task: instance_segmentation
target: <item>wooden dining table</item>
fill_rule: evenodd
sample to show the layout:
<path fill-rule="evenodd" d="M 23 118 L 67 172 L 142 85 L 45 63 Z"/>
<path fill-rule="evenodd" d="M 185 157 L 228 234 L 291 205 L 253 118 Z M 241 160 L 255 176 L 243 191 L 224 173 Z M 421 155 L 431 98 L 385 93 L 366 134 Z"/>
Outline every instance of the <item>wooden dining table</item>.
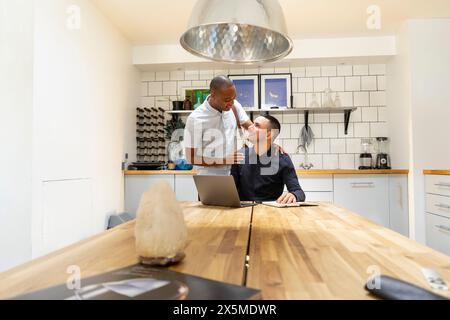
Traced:
<path fill-rule="evenodd" d="M 420 270 L 424 267 L 435 269 L 450 284 L 450 257 L 429 248 L 347 210 L 329 203 L 320 203 L 314 207 L 278 208 L 261 205 L 236 209 L 204 206 L 196 202 L 182 204 L 189 235 L 185 259 L 179 264 L 168 269 L 218 281 L 260 289 L 262 299 L 373 299 L 377 298 L 365 291 L 365 284 L 370 277 L 377 274 L 388 275 L 431 290 Z M 6 299 L 34 291 L 65 283 L 70 275 L 70 266 L 80 267 L 82 279 L 137 264 L 138 260 L 135 248 L 134 226 L 136 222 L 132 221 L 115 228 L 0 274 L 0 299 Z M 450 298 L 450 292 L 440 291 L 436 293 Z"/>

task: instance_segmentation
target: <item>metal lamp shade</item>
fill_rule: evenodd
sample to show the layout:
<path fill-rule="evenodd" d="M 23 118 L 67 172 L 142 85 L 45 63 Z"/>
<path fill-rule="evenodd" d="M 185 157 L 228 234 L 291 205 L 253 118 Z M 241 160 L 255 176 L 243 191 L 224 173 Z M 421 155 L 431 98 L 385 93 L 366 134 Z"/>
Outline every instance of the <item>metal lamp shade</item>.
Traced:
<path fill-rule="evenodd" d="M 199 0 L 194 8 L 187 31 L 182 36 L 180 41 L 183 48 L 195 55 L 218 62 L 243 63 L 271 62 L 281 59 L 289 54 L 293 48 L 292 41 L 287 35 L 287 30 L 283 12 L 277 0 Z"/>

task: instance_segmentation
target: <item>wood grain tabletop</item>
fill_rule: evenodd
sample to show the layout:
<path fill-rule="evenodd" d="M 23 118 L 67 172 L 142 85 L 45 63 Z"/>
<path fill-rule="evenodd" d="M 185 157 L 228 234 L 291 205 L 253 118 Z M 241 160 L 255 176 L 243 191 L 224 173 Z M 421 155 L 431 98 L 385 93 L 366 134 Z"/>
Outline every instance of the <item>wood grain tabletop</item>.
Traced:
<path fill-rule="evenodd" d="M 261 289 L 263 299 L 374 299 L 364 289 L 365 283 L 374 272 L 392 276 L 425 288 L 429 288 L 421 272 L 421 267 L 430 267 L 436 269 L 446 281 L 450 283 L 450 257 L 419 244 L 395 232 L 374 223 L 345 209 L 329 204 L 321 204 L 320 207 L 288 208 L 280 209 L 264 206 L 256 206 L 253 212 L 250 247 L 250 256 L 247 286 Z M 450 292 L 445 293 L 450 298 Z"/>

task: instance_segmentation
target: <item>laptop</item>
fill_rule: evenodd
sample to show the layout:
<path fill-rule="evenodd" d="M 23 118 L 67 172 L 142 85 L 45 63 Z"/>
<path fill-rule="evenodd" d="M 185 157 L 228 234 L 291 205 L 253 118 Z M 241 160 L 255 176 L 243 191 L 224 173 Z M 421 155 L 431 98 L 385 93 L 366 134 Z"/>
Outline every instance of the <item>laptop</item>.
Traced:
<path fill-rule="evenodd" d="M 254 203 L 249 203 L 241 202 L 239 196 L 234 180 L 233 176 L 212 176 L 196 175 L 194 179 L 201 202 L 205 205 L 212 206 L 233 207 L 237 208 L 242 207 L 254 206 Z"/>

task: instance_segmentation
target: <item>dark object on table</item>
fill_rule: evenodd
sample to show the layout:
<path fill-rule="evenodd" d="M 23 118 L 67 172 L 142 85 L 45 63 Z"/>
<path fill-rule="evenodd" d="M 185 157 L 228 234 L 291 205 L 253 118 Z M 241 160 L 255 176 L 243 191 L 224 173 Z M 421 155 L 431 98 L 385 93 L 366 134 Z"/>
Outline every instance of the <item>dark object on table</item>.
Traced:
<path fill-rule="evenodd" d="M 133 219 L 130 214 L 126 213 L 120 213 L 122 214 L 115 215 L 111 215 L 108 222 L 108 226 L 107 229 L 109 230 L 120 225 L 130 221 L 133 220 Z"/>
<path fill-rule="evenodd" d="M 133 162 L 128 168 L 128 170 L 160 170 L 164 167 L 165 163 L 163 162 Z"/>
<path fill-rule="evenodd" d="M 66 283 L 52 288 L 46 289 L 14 298 L 18 300 L 80 300 L 84 299 L 99 300 L 174 300 L 178 299 L 197 300 L 251 300 L 260 299 L 260 291 L 244 287 L 206 279 L 160 268 L 151 268 L 140 265 L 135 265 L 82 280 L 83 287 L 79 290 L 75 289 L 70 290 Z"/>
<path fill-rule="evenodd" d="M 400 280 L 387 276 L 378 276 L 378 278 L 374 277 L 368 280 L 365 286 L 366 290 L 378 297 L 385 299 L 392 300 L 449 300 L 444 297 L 407 282 Z"/>
<path fill-rule="evenodd" d="M 184 101 L 174 101 L 172 102 L 173 104 L 173 110 L 175 111 L 179 111 L 184 109 Z"/>
<path fill-rule="evenodd" d="M 155 258 L 139 257 L 140 263 L 147 266 L 154 267 L 166 267 L 168 266 L 177 264 L 182 261 L 185 257 L 185 253 L 178 253 L 173 257 L 169 258 L 167 257 Z"/>

